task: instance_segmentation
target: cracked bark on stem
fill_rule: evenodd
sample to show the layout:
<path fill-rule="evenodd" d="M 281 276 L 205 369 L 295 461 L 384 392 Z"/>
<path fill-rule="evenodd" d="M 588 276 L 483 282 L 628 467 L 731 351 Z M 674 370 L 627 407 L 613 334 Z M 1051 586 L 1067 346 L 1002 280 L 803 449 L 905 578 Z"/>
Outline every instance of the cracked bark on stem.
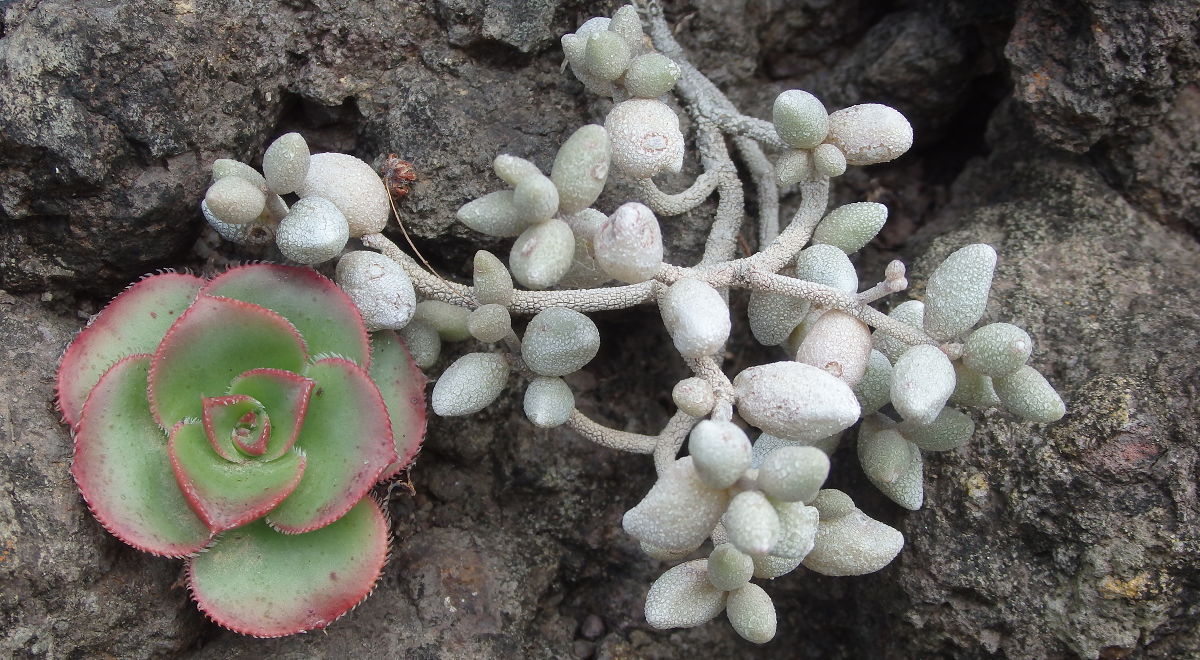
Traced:
<path fill-rule="evenodd" d="M 759 228 L 758 245 L 759 249 L 767 245 L 777 237 L 779 229 L 779 190 L 777 185 L 775 168 L 757 143 L 747 138 L 735 137 L 733 141 L 747 168 L 756 187 L 756 192 L 759 209 Z"/>
<path fill-rule="evenodd" d="M 647 205 L 657 214 L 663 216 L 671 216 L 680 215 L 695 208 L 706 200 L 717 187 L 718 177 L 717 172 L 705 171 L 700 174 L 689 188 L 679 193 L 669 194 L 662 191 L 653 180 L 649 178 L 635 180 L 639 195 Z"/>
<path fill-rule="evenodd" d="M 597 423 L 576 409 L 572 412 L 565 425 L 587 439 L 601 446 L 626 452 L 644 454 L 652 454 L 659 443 L 659 437 L 616 430 Z"/>
<path fill-rule="evenodd" d="M 645 282 L 640 284 L 594 289 L 542 291 L 515 290 L 508 310 L 515 314 L 532 315 L 551 307 L 564 307 L 583 313 L 627 309 L 654 299 L 653 282 Z M 409 276 L 416 290 L 423 298 L 443 301 L 471 309 L 478 307 L 479 303 L 474 294 L 472 287 L 442 279 L 425 271 L 414 259 L 381 234 L 369 234 L 360 238 L 365 246 L 378 250 L 384 255 L 401 266 Z"/>
<path fill-rule="evenodd" d="M 658 443 L 653 452 L 656 473 L 661 476 L 675 461 L 681 448 L 693 426 L 700 420 L 682 411 L 677 411 L 658 436 Z"/>

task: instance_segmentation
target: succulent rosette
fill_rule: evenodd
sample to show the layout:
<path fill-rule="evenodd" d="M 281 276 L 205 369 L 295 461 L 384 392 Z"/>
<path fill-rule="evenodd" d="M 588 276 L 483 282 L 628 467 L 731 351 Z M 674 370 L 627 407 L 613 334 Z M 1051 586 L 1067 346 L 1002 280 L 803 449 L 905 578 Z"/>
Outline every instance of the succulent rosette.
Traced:
<path fill-rule="evenodd" d="M 369 337 L 357 308 L 335 284 L 310 269 L 260 264 L 235 268 L 208 281 L 188 274 L 164 273 L 143 279 L 118 296 L 68 347 L 58 373 L 58 404 L 76 439 L 72 473 L 91 511 L 105 528 L 128 545 L 153 554 L 187 559 L 188 585 L 202 611 L 219 624 L 240 633 L 267 637 L 323 628 L 367 597 L 383 568 L 390 547 L 387 519 L 370 492 L 375 483 L 392 478 L 415 458 L 425 431 L 424 378 L 398 337 L 389 330 Z"/>

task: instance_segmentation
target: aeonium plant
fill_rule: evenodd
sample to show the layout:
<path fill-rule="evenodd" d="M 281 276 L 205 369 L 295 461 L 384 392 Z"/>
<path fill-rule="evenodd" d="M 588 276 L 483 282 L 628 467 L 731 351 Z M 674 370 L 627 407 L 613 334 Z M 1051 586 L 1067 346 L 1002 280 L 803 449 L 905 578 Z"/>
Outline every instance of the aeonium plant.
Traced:
<path fill-rule="evenodd" d="M 388 519 L 370 493 L 374 484 L 393 478 L 415 458 L 425 431 L 424 378 L 398 337 L 391 330 L 368 335 L 356 306 L 335 284 L 308 268 L 256 264 L 232 269 L 210 280 L 171 271 L 143 279 L 115 298 L 66 350 L 57 376 L 58 404 L 76 439 L 72 473 L 92 513 L 107 530 L 127 544 L 152 554 L 186 559 L 188 587 L 202 611 L 220 625 L 243 634 L 270 637 L 323 628 L 367 597 L 384 567 L 389 545 Z"/>

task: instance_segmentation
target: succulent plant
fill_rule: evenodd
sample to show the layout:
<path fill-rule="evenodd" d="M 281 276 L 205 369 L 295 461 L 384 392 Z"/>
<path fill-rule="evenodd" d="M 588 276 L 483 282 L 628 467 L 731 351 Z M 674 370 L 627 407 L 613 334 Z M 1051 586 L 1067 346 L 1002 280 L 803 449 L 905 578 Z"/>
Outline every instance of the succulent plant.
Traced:
<path fill-rule="evenodd" d="M 975 422 L 961 407 L 999 408 L 1030 422 L 1052 422 L 1066 413 L 1063 401 L 1030 361 L 1033 338 L 1008 322 L 982 325 L 998 255 L 988 244 L 968 245 L 949 255 L 928 280 L 923 299 L 898 302 L 885 314 L 874 305 L 910 286 L 903 262 L 890 262 L 875 285 L 860 291 L 860 275 L 849 257 L 872 242 L 889 218 L 885 205 L 860 201 L 828 210 L 831 181 L 854 167 L 893 161 L 913 146 L 913 129 L 900 110 L 868 102 L 830 112 L 813 92 L 786 89 L 777 95 L 769 121 L 745 115 L 689 62 L 656 0 L 586 21 L 561 40 L 566 61 L 586 90 L 612 99 L 603 122 L 582 127 L 563 142 L 549 171 L 516 154 L 497 155 L 492 170 L 507 187 L 464 202 L 456 216 L 469 230 L 514 241 L 505 261 L 488 251 L 476 252 L 469 286 L 431 273 L 381 233 L 387 217 L 363 210 L 383 184 L 345 157 L 308 154 L 301 141 L 286 135 L 268 149 L 263 176 L 243 164 L 219 160 L 204 207 L 211 223 L 229 240 L 262 241 L 278 235 L 281 249 L 294 260 L 316 262 L 337 257 L 354 238 L 379 255 L 352 250 L 338 264 L 338 279 L 374 327 L 398 328 L 422 368 L 437 363 L 443 342 L 475 340 L 482 344 L 450 363 L 431 392 L 434 412 L 446 416 L 474 414 L 493 404 L 509 386 L 524 387 L 523 412 L 539 429 L 563 426 L 604 447 L 653 456 L 659 479 L 623 519 L 624 529 L 651 558 L 678 563 L 711 542 L 709 556 L 670 567 L 649 589 L 645 616 L 657 628 L 699 625 L 725 612 L 737 633 L 756 644 L 771 640 L 779 623 L 770 596 L 754 580 L 778 579 L 800 567 L 828 575 L 859 575 L 880 570 L 902 551 L 904 534 L 859 510 L 847 493 L 823 487 L 842 436 L 856 436 L 858 461 L 870 481 L 902 508 L 923 506 L 924 452 L 952 451 L 970 440 Z M 604 426 L 578 410 L 569 377 L 598 357 L 602 333 L 587 314 L 655 304 L 681 360 L 692 373 L 671 390 L 678 410 L 658 434 L 638 434 Z M 779 359 L 726 375 L 723 359 L 733 328 L 730 298 L 747 294 L 750 333 L 763 345 L 778 347 Z M 700 262 L 689 266 L 667 263 L 660 217 L 700 223 L 709 233 Z M 681 171 L 688 145 L 694 144 L 703 171 L 682 192 L 664 192 L 653 177 Z M 757 252 L 739 257 L 747 184 L 756 197 Z M 637 198 L 598 208 L 610 174 L 631 182 Z M 781 198 L 794 191 L 799 199 L 795 215 L 781 222 Z M 691 136 L 686 136 L 668 93 L 689 113 Z M 289 213 L 278 196 L 293 188 L 303 197 Z M 285 214 L 295 214 L 311 230 L 294 237 Z M 693 217 L 713 195 L 718 200 L 712 218 Z"/>
<path fill-rule="evenodd" d="M 72 473 L 92 513 L 113 536 L 142 551 L 186 560 L 188 587 L 200 608 L 215 622 L 239 633 L 269 637 L 326 627 L 369 595 L 385 563 L 389 546 L 388 520 L 371 493 L 373 485 L 393 477 L 413 461 L 425 433 L 424 378 L 394 331 L 368 334 L 354 302 L 329 280 L 307 268 L 258 264 L 235 268 L 207 281 L 188 274 L 167 272 L 142 279 L 115 298 L 67 348 L 57 375 L 58 404 L 76 439 Z"/>

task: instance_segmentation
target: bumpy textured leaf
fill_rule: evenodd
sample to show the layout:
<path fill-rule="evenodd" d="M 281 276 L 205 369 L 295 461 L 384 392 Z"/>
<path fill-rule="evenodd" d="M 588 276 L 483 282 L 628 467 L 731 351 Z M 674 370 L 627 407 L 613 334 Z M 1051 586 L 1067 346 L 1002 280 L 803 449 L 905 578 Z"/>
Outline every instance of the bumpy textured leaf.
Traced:
<path fill-rule="evenodd" d="M 878 489 L 895 502 L 910 510 L 918 510 L 923 502 L 923 460 L 919 448 L 894 430 L 873 428 L 865 422 L 860 431 L 858 446 L 858 455 L 865 474 Z"/>
<path fill-rule="evenodd" d="M 697 626 L 711 620 L 725 608 L 725 593 L 712 586 L 707 577 L 707 560 L 700 559 L 684 563 L 669 569 L 652 584 L 647 596 L 645 611 L 647 622 L 652 626 L 659 629 Z"/>
<path fill-rule="evenodd" d="M 192 554 L 202 549 L 210 538 L 210 531 L 191 509 L 176 482 L 167 454 L 166 437 L 151 415 L 146 398 L 146 387 L 150 355 L 134 355 L 121 360 L 103 375 L 85 404 L 77 433 L 72 473 L 91 510 L 104 527 L 127 544 L 146 552 L 175 557 Z"/>
<path fill-rule="evenodd" d="M 338 519 L 366 494 L 388 466 L 397 460 L 394 441 L 385 403 L 377 388 L 366 373 L 348 360 L 340 358 L 326 358 L 310 365 L 304 375 L 317 382 L 296 444 L 308 457 L 308 465 L 296 490 L 267 517 L 275 528 L 288 533 L 302 533 L 323 527 Z"/>
<path fill-rule="evenodd" d="M 994 248 L 985 244 L 973 244 L 964 247 L 953 253 L 935 269 L 926 286 L 924 328 L 931 337 L 939 341 L 946 341 L 954 339 L 974 326 L 984 313 L 996 263 L 997 256 Z"/>
<path fill-rule="evenodd" d="M 305 457 L 294 448 L 282 457 L 272 461 L 253 460 L 244 462 L 231 462 L 217 455 L 200 425 L 181 423 L 172 430 L 168 447 L 171 465 L 179 484 L 193 509 L 214 533 L 242 526 L 261 517 L 274 508 L 297 487 L 305 468 Z"/>
<path fill-rule="evenodd" d="M 201 609 L 217 623 L 236 632 L 263 637 L 276 637 L 324 627 L 350 610 L 369 594 L 379 576 L 387 555 L 388 541 L 387 524 L 377 504 L 365 497 L 337 521 L 318 530 L 299 535 L 287 535 L 274 531 L 261 520 L 228 532 L 210 550 L 193 558 L 189 566 L 189 585 Z"/>
<path fill-rule="evenodd" d="M 661 475 L 651 490 L 640 503 L 623 516 L 623 527 L 631 536 L 656 547 L 668 550 L 690 550 L 699 546 L 709 535 L 729 503 L 728 491 L 711 489 L 700 479 L 693 465 L 693 458 L 689 456 L 678 460 Z"/>
<path fill-rule="evenodd" d="M 763 644 L 770 641 L 775 635 L 777 627 L 777 618 L 775 608 L 768 594 L 756 584 L 748 584 L 728 594 L 726 606 L 726 614 L 736 632 L 745 639 L 756 644 Z"/>
<path fill-rule="evenodd" d="M 397 460 L 386 468 L 380 478 L 384 480 L 390 479 L 412 463 L 420 449 L 426 430 L 426 410 L 424 392 L 427 380 L 396 333 L 391 331 L 373 333 L 371 338 L 372 358 L 369 374 L 378 388 L 388 410 Z"/>
<path fill-rule="evenodd" d="M 369 365 L 370 348 L 366 330 L 357 308 L 348 296 L 332 281 L 311 269 L 276 265 L 257 264 L 232 269 L 211 280 L 203 290 L 205 294 L 237 299 L 267 308 L 281 315 L 296 327 L 308 347 L 310 356 L 333 354 L 350 359 L 365 368 Z"/>
<path fill-rule="evenodd" d="M 818 530 L 814 546 L 803 562 L 806 567 L 821 574 L 833 576 L 861 575 L 880 570 L 898 555 L 904 544 L 904 537 L 898 530 L 871 518 L 856 508 L 847 496 L 839 491 L 828 489 L 820 493 L 815 504 L 820 512 Z M 841 496 L 835 498 L 828 495 Z"/>
<path fill-rule="evenodd" d="M 916 345 L 899 357 L 894 367 L 891 386 L 891 401 L 906 421 L 919 424 L 930 424 L 941 411 L 949 397 L 954 391 L 956 382 L 954 367 L 945 354 L 936 347 L 929 345 Z"/>
<path fill-rule="evenodd" d="M 75 426 L 78 422 L 88 393 L 107 369 L 121 359 L 134 354 L 152 353 L 169 328 L 195 298 L 203 283 L 203 279 L 180 273 L 163 273 L 143 280 L 133 285 L 113 300 L 71 344 L 64 355 L 57 376 L 58 405 L 68 424 Z"/>
<path fill-rule="evenodd" d="M 298 374 L 274 369 L 254 369 L 241 374 L 232 381 L 229 390 L 232 395 L 246 395 L 261 403 L 269 416 L 271 424 L 271 434 L 261 460 L 272 460 L 284 454 L 293 446 L 305 417 L 309 402 L 316 383 Z"/>
<path fill-rule="evenodd" d="M 262 307 L 233 299 L 212 297 L 201 293 L 195 302 L 171 328 L 153 356 L 150 374 L 149 400 L 156 418 L 165 429 L 186 417 L 200 417 L 203 397 L 222 396 L 235 376 L 253 368 L 272 368 L 300 372 L 309 356 L 304 343 L 292 325 L 281 316 Z"/>

